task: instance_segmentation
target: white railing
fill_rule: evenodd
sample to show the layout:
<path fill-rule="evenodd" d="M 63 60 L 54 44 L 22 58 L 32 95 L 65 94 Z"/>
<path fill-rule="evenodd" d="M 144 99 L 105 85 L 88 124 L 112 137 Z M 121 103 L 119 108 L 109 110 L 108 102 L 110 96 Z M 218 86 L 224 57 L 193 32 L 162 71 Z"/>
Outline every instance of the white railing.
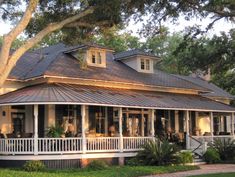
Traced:
<path fill-rule="evenodd" d="M 210 145 L 213 141 L 217 139 L 226 140 L 231 139 L 235 139 L 235 137 L 230 135 L 222 135 L 218 136 L 193 136 L 189 138 L 189 145 L 191 146 L 188 148 L 194 151 L 199 153 L 197 154 L 203 154 L 206 150 L 208 145 Z"/>
<path fill-rule="evenodd" d="M 146 143 L 151 140 L 153 140 L 153 137 L 123 137 L 123 150 L 126 151 L 136 151 L 141 150 L 142 146 Z"/>
<path fill-rule="evenodd" d="M 83 142 L 81 137 L 77 137 L 75 138 L 38 138 L 36 143 L 34 142 L 34 138 L 8 138 L 0 139 L 0 154 L 8 155 L 27 154 L 60 154 L 83 153 L 107 152 L 136 151 L 141 150 L 142 145 L 149 141 L 153 139 L 152 137 L 121 137 L 123 138 L 117 137 L 97 137 L 93 138 L 87 137 L 85 143 L 84 147 L 82 144 Z M 37 148 L 33 148 L 36 144 Z M 121 143 L 121 139 L 123 140 Z"/>
<path fill-rule="evenodd" d="M 82 138 L 38 138 L 38 154 L 57 154 L 74 153 L 80 153 L 82 150 Z"/>
<path fill-rule="evenodd" d="M 226 140 L 229 139 L 234 139 L 234 137 L 230 135 L 221 135 L 217 136 L 192 136 L 193 138 L 201 142 L 201 143 L 208 142 L 206 143 L 211 143 L 216 139 Z"/>
<path fill-rule="evenodd" d="M 86 137 L 86 146 L 87 144 L 86 150 L 89 152 L 104 152 L 119 151 L 120 138 L 118 137 L 100 137 L 92 138 L 88 137 L 87 139 Z"/>
<path fill-rule="evenodd" d="M 4 139 L 0 139 L 0 154 L 16 155 L 17 154 L 33 154 L 34 152 L 34 139 L 32 138 L 6 138 Z"/>

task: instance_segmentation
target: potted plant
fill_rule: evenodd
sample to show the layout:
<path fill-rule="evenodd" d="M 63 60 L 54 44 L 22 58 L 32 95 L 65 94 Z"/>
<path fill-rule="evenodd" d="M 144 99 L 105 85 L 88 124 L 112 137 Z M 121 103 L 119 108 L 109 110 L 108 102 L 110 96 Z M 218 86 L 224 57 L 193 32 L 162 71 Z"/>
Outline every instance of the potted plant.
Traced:
<path fill-rule="evenodd" d="M 61 137 L 64 133 L 64 131 L 62 127 L 58 125 L 54 125 L 56 126 L 50 126 L 47 131 L 47 136 L 53 138 L 57 138 Z"/>

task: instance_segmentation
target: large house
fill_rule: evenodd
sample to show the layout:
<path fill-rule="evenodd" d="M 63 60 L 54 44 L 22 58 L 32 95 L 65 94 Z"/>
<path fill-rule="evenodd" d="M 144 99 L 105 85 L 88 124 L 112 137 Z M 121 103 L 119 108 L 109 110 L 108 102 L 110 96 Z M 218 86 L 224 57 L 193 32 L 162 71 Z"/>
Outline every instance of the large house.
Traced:
<path fill-rule="evenodd" d="M 199 156 L 205 151 L 207 144 L 217 138 L 234 138 L 234 116 L 235 108 L 230 106 L 230 102 L 234 97 L 216 86 L 200 78 L 168 74 L 155 69 L 160 59 L 154 55 L 136 50 L 116 53 L 111 49 L 96 45 L 81 45 L 70 48 L 62 43 L 52 46 L 25 53 L 16 64 L 2 88 L 0 88 L 0 127 L 1 131 L 0 146 L 0 166 L 10 166 L 22 164 L 27 160 L 42 160 L 50 167 L 83 166 L 91 159 L 111 159 L 122 164 L 126 158 L 134 156 L 144 143 L 156 136 L 165 137 L 186 149 L 190 149 Z"/>

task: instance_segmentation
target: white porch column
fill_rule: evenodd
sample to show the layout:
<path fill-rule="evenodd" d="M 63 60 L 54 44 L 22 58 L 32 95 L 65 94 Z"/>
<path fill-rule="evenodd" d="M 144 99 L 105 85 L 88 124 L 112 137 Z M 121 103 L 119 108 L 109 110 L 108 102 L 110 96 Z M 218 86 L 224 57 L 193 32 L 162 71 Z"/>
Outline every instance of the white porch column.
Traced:
<path fill-rule="evenodd" d="M 154 137 L 155 135 L 154 123 L 155 117 L 155 111 L 153 108 L 151 111 L 151 136 Z"/>
<path fill-rule="evenodd" d="M 234 113 L 232 113 L 231 116 L 231 131 L 232 131 L 231 135 L 234 136 Z"/>
<path fill-rule="evenodd" d="M 190 148 L 189 135 L 189 111 L 187 111 L 189 110 L 185 111 L 186 115 L 186 119 L 185 123 L 186 127 L 186 149 L 189 149 Z"/>
<path fill-rule="evenodd" d="M 175 112 L 175 133 L 178 133 L 179 131 L 179 112 L 177 109 Z"/>
<path fill-rule="evenodd" d="M 86 152 L 86 142 L 85 127 L 85 123 L 86 111 L 86 107 L 87 106 L 83 105 L 81 107 L 81 112 L 82 122 L 81 120 L 82 124 L 82 153 L 85 154 Z"/>
<path fill-rule="evenodd" d="M 211 131 L 212 143 L 213 141 L 214 131 L 213 118 L 213 112 L 210 112 L 210 133 Z"/>
<path fill-rule="evenodd" d="M 123 152 L 123 137 L 122 122 L 122 108 L 120 108 L 118 109 L 119 123 L 119 132 L 120 140 L 119 144 L 120 148 L 119 146 L 120 149 L 120 152 Z"/>
<path fill-rule="evenodd" d="M 141 109 L 141 136 L 144 136 L 144 125 L 145 121 L 144 114 L 144 109 Z"/>
<path fill-rule="evenodd" d="M 232 131 L 231 128 L 231 124 L 232 124 L 231 120 L 231 116 L 226 115 L 225 117 L 226 119 L 226 129 L 227 131 L 225 132 L 231 132 Z"/>
<path fill-rule="evenodd" d="M 38 155 L 38 105 L 34 105 L 34 155 Z"/>

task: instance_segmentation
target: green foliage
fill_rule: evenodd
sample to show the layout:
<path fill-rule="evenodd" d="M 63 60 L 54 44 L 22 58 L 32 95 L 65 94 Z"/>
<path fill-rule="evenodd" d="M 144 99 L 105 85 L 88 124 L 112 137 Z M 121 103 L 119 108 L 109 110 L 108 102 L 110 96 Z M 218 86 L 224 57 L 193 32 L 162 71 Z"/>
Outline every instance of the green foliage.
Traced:
<path fill-rule="evenodd" d="M 193 161 L 193 155 L 191 151 L 181 151 L 183 152 L 179 152 L 177 155 L 178 159 L 178 163 L 185 165 L 187 163 L 192 163 Z"/>
<path fill-rule="evenodd" d="M 205 161 L 206 162 L 210 164 L 215 163 L 217 163 L 221 161 L 219 153 L 215 150 L 217 149 L 212 148 L 208 148 L 206 152 L 204 153 L 203 157 Z"/>
<path fill-rule="evenodd" d="M 94 160 L 90 163 L 89 164 L 87 167 L 88 169 L 93 170 L 104 170 L 108 168 L 109 167 L 105 161 L 99 160 Z"/>
<path fill-rule="evenodd" d="M 217 140 L 216 138 L 211 146 L 218 152 L 220 157 L 222 161 L 231 161 L 235 159 L 235 140 L 234 140 L 230 138 L 226 138 L 222 139 L 218 138 Z"/>
<path fill-rule="evenodd" d="M 46 169 L 46 168 L 45 164 L 41 161 L 35 160 L 31 161 L 27 161 L 24 165 L 23 167 L 25 171 L 31 172 L 42 171 Z"/>
<path fill-rule="evenodd" d="M 139 151 L 136 157 L 138 157 L 137 158 L 141 164 L 148 165 L 166 165 L 176 163 L 177 161 L 176 153 L 179 151 L 178 147 L 174 144 L 169 143 L 166 139 L 165 139 L 161 141 L 158 139 L 153 140 L 155 141 L 150 141 L 143 145 L 143 150 Z"/>
<path fill-rule="evenodd" d="M 61 126 L 57 125 L 55 126 L 50 126 L 47 131 L 47 136 L 50 137 L 57 138 L 61 137 L 61 136 L 64 132 L 63 128 Z"/>
<path fill-rule="evenodd" d="M 1 168 L 0 171 L 0 176 L 3 177 L 135 177 L 151 175 L 174 172 L 181 171 L 194 170 L 200 168 L 196 166 L 132 166 L 134 167 L 128 166 L 112 166 L 105 170 L 99 170 L 81 169 L 62 169 L 64 170 L 56 169 L 57 170 L 48 169 L 42 172 L 30 172 L 30 173 L 20 169 L 13 169 Z"/>
<path fill-rule="evenodd" d="M 131 158 L 126 161 L 126 165 L 133 166 L 137 166 L 141 165 L 139 160 L 135 157 L 134 157 L 132 158 Z"/>

